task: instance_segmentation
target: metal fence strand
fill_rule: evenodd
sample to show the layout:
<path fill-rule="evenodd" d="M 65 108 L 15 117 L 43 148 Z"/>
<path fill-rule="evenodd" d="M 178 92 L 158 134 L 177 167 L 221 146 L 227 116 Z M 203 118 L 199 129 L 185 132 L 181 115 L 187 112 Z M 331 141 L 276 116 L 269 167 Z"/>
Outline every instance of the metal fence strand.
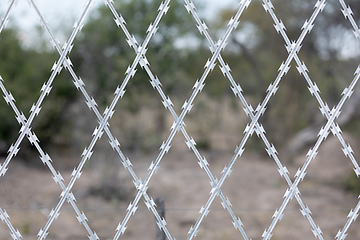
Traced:
<path fill-rule="evenodd" d="M 36 236 L 38 240 L 45 240 L 49 234 L 49 229 L 58 218 L 65 202 L 71 206 L 80 225 L 85 229 L 90 240 L 100 240 L 99 236 L 90 226 L 85 212 L 88 208 L 80 209 L 72 190 L 74 185 L 81 176 L 85 163 L 90 160 L 97 142 L 105 132 L 110 146 L 118 156 L 123 167 L 131 177 L 136 190 L 135 196 L 129 203 L 122 218 L 117 220 L 113 239 L 117 240 L 123 236 L 127 229 L 129 220 L 138 212 L 140 199 L 143 199 L 147 209 L 140 207 L 141 211 L 149 211 L 153 215 L 162 238 L 175 239 L 169 229 L 163 213 L 158 211 L 155 200 L 149 194 L 150 181 L 157 172 L 164 157 L 169 151 L 175 135 L 180 131 L 184 137 L 186 146 L 195 156 L 200 169 L 206 173 L 210 188 L 210 193 L 187 233 L 187 240 L 194 240 L 210 211 L 227 211 L 234 226 L 244 240 L 250 240 L 241 218 L 237 214 L 240 210 L 232 206 L 229 197 L 224 194 L 222 188 L 224 183 L 232 172 L 235 162 L 242 157 L 247 141 L 255 132 L 264 144 L 264 148 L 270 157 L 275 161 L 279 175 L 285 179 L 288 188 L 284 194 L 280 207 L 275 210 L 270 223 L 261 235 L 263 240 L 270 240 L 273 236 L 274 230 L 285 214 L 285 210 L 295 210 L 288 205 L 295 197 L 302 215 L 309 222 L 313 235 L 320 240 L 324 239 L 322 230 L 314 221 L 311 210 L 304 202 L 298 187 L 303 180 L 309 165 L 316 157 L 320 146 L 331 132 L 339 140 L 343 153 L 351 161 L 355 175 L 360 176 L 360 167 L 355 157 L 353 149 L 349 143 L 345 141 L 341 127 L 336 122 L 346 101 L 351 97 L 360 78 L 360 65 L 358 65 L 350 84 L 343 91 L 341 98 L 331 110 L 322 97 L 317 82 L 311 79 L 306 63 L 299 57 L 303 42 L 313 29 L 316 20 L 326 6 L 327 0 L 316 0 L 311 14 L 300 29 L 300 34 L 295 41 L 291 40 L 286 30 L 286 24 L 279 18 L 272 0 L 261 0 L 262 7 L 271 18 L 276 32 L 282 37 L 287 54 L 280 66 L 273 82 L 269 84 L 264 99 L 255 107 L 246 99 L 241 85 L 235 81 L 230 65 L 224 60 L 222 52 L 226 47 L 230 37 L 238 27 L 240 19 L 253 0 L 240 0 L 234 15 L 229 21 L 223 35 L 218 41 L 214 41 L 204 20 L 200 18 L 198 9 L 192 0 L 184 0 L 182 8 L 191 15 L 198 31 L 208 44 L 211 56 L 206 62 L 201 75 L 193 84 L 191 93 L 182 105 L 180 114 L 176 113 L 174 103 L 165 91 L 161 81 L 150 66 L 150 61 L 146 55 L 149 44 L 159 28 L 160 24 L 175 0 L 163 0 L 154 14 L 154 20 L 149 25 L 142 43 L 138 42 L 134 34 L 129 31 L 126 22 L 133 19 L 125 19 L 121 13 L 122 8 L 116 8 L 113 0 L 104 0 L 105 7 L 112 15 L 118 30 L 123 32 L 128 45 L 135 53 L 133 60 L 126 70 L 124 78 L 119 78 L 119 83 L 114 92 L 114 96 L 102 114 L 95 100 L 89 93 L 85 83 L 75 71 L 70 56 L 76 38 L 84 25 L 86 17 L 95 1 L 87 0 L 85 5 L 66 42 L 62 46 L 54 34 L 35 0 L 28 0 L 29 5 L 34 11 L 42 28 L 48 35 L 48 40 L 59 55 L 52 68 L 50 76 L 42 85 L 39 96 L 33 104 L 28 119 L 16 104 L 16 100 L 7 87 L 8 80 L 0 76 L 0 88 L 6 103 L 11 107 L 13 115 L 20 126 L 19 134 L 15 141 L 9 148 L 5 159 L 0 165 L 0 179 L 6 174 L 10 163 L 20 150 L 20 145 L 25 137 L 37 151 L 42 162 L 50 171 L 54 182 L 60 186 L 61 192 L 56 205 L 50 212 L 47 220 Z M 69 73 L 75 87 L 83 96 L 85 102 L 98 121 L 90 141 L 83 151 L 76 166 L 71 174 L 69 184 L 65 185 L 63 175 L 53 166 L 51 156 L 44 151 L 39 138 L 32 129 L 32 124 L 41 111 L 43 103 L 51 91 L 56 77 L 60 74 L 64 67 Z M 316 141 L 309 150 L 302 165 L 292 179 L 287 168 L 280 159 L 277 149 L 269 139 L 264 127 L 259 120 L 265 112 L 269 102 L 277 92 L 281 81 L 290 69 L 292 61 L 296 63 L 296 69 L 304 79 L 311 95 L 317 103 L 320 111 L 326 121 L 319 131 Z M 185 118 L 193 108 L 195 100 L 204 88 L 206 80 L 217 64 L 228 82 L 235 97 L 242 104 L 243 109 L 249 120 L 239 144 L 218 178 L 210 171 L 210 164 L 201 152 L 196 141 L 186 130 Z M 162 143 L 146 174 L 145 180 L 141 179 L 133 167 L 132 162 L 124 153 L 117 139 L 110 128 L 109 122 L 115 112 L 115 107 L 123 97 L 130 81 L 134 78 L 139 66 L 146 72 L 150 83 L 166 110 L 170 113 L 173 119 L 173 123 L 167 137 Z M 349 211 L 343 227 L 337 233 L 334 239 L 345 240 L 349 229 L 357 219 L 360 213 L 360 199 L 356 206 Z M 351 25 L 355 38 L 360 39 L 360 29 L 351 7 L 343 0 L 339 0 L 340 8 L 345 18 Z M 0 219 L 7 227 L 12 239 L 17 240 L 24 239 L 19 230 L 15 228 L 6 209 L 11 212 L 10 208 L 0 206 Z M 0 35 L 3 31 L 18 0 L 9 0 L 0 22 Z M 217 197 L 223 208 L 210 208 Z M 168 210 L 176 212 L 184 210 L 176 207 Z M 114 212 L 121 209 L 114 207 Z M 267 212 L 275 209 L 266 209 Z"/>

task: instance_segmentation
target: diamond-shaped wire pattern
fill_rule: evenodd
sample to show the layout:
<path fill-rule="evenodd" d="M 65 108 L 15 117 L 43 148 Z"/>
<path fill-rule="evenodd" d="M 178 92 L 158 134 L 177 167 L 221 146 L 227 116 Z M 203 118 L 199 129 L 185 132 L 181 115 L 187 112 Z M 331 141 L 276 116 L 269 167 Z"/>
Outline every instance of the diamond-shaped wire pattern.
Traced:
<path fill-rule="evenodd" d="M 356 70 L 351 84 L 343 90 L 342 97 L 336 106 L 331 110 L 319 95 L 319 89 L 309 76 L 306 64 L 302 62 L 298 54 L 305 38 L 311 31 L 314 25 L 314 21 L 326 6 L 326 0 L 320 0 L 316 1 L 311 15 L 301 28 L 301 33 L 296 41 L 291 41 L 287 35 L 284 23 L 277 17 L 276 12 L 271 0 L 262 0 L 262 4 L 266 12 L 271 16 L 276 30 L 281 36 L 285 42 L 285 47 L 288 53 L 287 57 L 281 65 L 276 79 L 269 86 L 264 100 L 255 108 L 245 99 L 242 88 L 235 81 L 231 73 L 231 69 L 221 56 L 229 38 L 238 25 L 243 13 L 248 7 L 252 0 L 240 0 L 237 12 L 229 21 L 224 35 L 216 43 L 212 38 L 205 23 L 200 19 L 194 3 L 190 0 L 184 0 L 184 6 L 194 19 L 198 30 L 208 41 L 211 57 L 205 64 L 204 71 L 201 77 L 195 82 L 191 96 L 184 102 L 180 116 L 175 111 L 171 99 L 164 93 L 160 79 L 152 71 L 146 53 L 148 44 L 158 29 L 160 22 L 171 6 L 171 0 L 165 0 L 160 5 L 154 21 L 150 24 L 143 42 L 139 43 L 127 28 L 125 20 L 120 13 L 115 9 L 113 0 L 104 0 L 105 4 L 114 17 L 115 24 L 124 32 L 129 47 L 133 49 L 136 55 L 132 63 L 126 71 L 125 77 L 120 86 L 116 88 L 113 100 L 101 114 L 94 99 L 89 95 L 81 78 L 75 73 L 69 55 L 72 49 L 74 40 L 83 27 L 84 21 L 94 1 L 88 0 L 79 18 L 75 23 L 71 34 L 64 46 L 60 46 L 39 8 L 34 0 L 28 0 L 29 4 L 37 15 L 42 27 L 50 38 L 50 42 L 59 55 L 58 59 L 53 65 L 51 76 L 42 86 L 40 96 L 33 105 L 28 118 L 16 107 L 14 96 L 6 89 L 6 83 L 0 75 L 0 86 L 7 104 L 10 105 L 20 126 L 19 136 L 9 149 L 6 159 L 0 166 L 0 177 L 5 175 L 10 162 L 19 151 L 21 142 L 26 137 L 39 153 L 41 161 L 48 167 L 53 176 L 53 180 L 60 186 L 62 191 L 57 205 L 51 210 L 46 223 L 38 232 L 37 239 L 44 239 L 48 236 L 50 226 L 56 221 L 65 202 L 69 204 L 75 211 L 76 217 L 86 230 L 89 239 L 100 239 L 90 227 L 84 212 L 79 209 L 72 191 L 75 182 L 81 177 L 81 173 L 85 164 L 91 157 L 95 145 L 105 132 L 111 146 L 118 154 L 125 169 L 130 173 L 137 191 L 135 196 L 128 206 L 126 214 L 123 219 L 119 222 L 113 239 L 118 239 L 125 233 L 129 219 L 137 212 L 139 200 L 144 196 L 146 206 L 154 215 L 158 226 L 166 235 L 168 239 L 173 239 L 172 234 L 167 227 L 167 222 L 157 212 L 155 202 L 148 194 L 149 182 L 158 169 L 163 157 L 169 150 L 174 137 L 179 131 L 183 134 L 187 146 L 195 155 L 201 168 L 206 172 L 211 187 L 211 191 L 207 201 L 201 208 L 199 217 L 188 233 L 188 239 L 195 238 L 202 222 L 209 212 L 214 200 L 219 197 L 224 208 L 229 213 L 235 227 L 241 234 L 244 239 L 249 239 L 246 233 L 246 229 L 241 220 L 234 212 L 228 197 L 224 195 L 221 189 L 225 181 L 232 171 L 234 164 L 243 154 L 245 145 L 251 135 L 255 132 L 264 142 L 267 152 L 277 165 L 280 176 L 284 178 L 288 186 L 281 205 L 275 212 L 270 226 L 263 231 L 262 239 L 271 239 L 274 229 L 284 215 L 285 209 L 294 196 L 299 205 L 301 214 L 308 220 L 315 238 L 323 239 L 322 231 L 312 217 L 309 207 L 303 202 L 298 187 L 299 183 L 303 180 L 310 162 L 314 159 L 321 144 L 331 132 L 337 137 L 341 144 L 343 152 L 352 162 L 356 175 L 360 176 L 360 168 L 355 158 L 350 144 L 345 142 L 340 126 L 334 121 L 339 117 L 342 107 L 352 94 L 360 76 L 360 65 Z M 64 68 L 71 74 L 75 86 L 82 94 L 89 109 L 93 111 L 99 123 L 95 129 L 90 143 L 83 151 L 79 165 L 72 172 L 70 182 L 66 186 L 62 175 L 53 167 L 51 158 L 42 148 L 36 135 L 31 129 L 32 123 L 39 113 L 43 102 L 51 91 L 53 82 Z M 320 111 L 327 121 L 320 131 L 316 143 L 309 151 L 305 162 L 295 175 L 292 181 L 288 170 L 279 159 L 276 148 L 266 137 L 264 128 L 258 121 L 265 111 L 270 99 L 276 94 L 280 82 L 289 70 L 293 61 L 296 63 L 298 72 L 304 77 L 311 95 L 318 101 Z M 194 139 L 186 132 L 184 120 L 187 114 L 191 111 L 195 99 L 204 87 L 207 76 L 215 68 L 217 64 L 224 75 L 229 81 L 235 97 L 239 98 L 250 121 L 246 127 L 241 141 L 228 165 L 223 170 L 221 176 L 218 180 L 210 170 L 206 158 L 201 155 Z M 114 137 L 108 124 L 109 120 L 115 112 L 114 108 L 124 95 L 126 87 L 136 73 L 138 65 L 145 70 L 149 77 L 152 86 L 160 96 L 164 106 L 175 119 L 167 139 L 162 143 L 159 153 L 149 167 L 145 180 L 141 180 L 135 172 L 130 159 L 125 156 L 120 147 L 119 141 Z M 360 202 L 349 212 L 347 221 L 335 238 L 340 240 L 346 238 L 349 227 L 356 219 L 359 213 Z M 344 17 L 350 22 L 356 38 L 360 38 L 360 30 L 355 20 L 351 9 L 343 0 L 339 0 Z M 21 233 L 13 225 L 8 214 L 4 209 L 0 208 L 0 219 L 8 227 L 11 237 L 18 240 L 22 239 Z M 16 0 L 9 1 L 8 7 L 0 23 L 0 33 L 5 27 L 12 10 L 15 6 Z"/>

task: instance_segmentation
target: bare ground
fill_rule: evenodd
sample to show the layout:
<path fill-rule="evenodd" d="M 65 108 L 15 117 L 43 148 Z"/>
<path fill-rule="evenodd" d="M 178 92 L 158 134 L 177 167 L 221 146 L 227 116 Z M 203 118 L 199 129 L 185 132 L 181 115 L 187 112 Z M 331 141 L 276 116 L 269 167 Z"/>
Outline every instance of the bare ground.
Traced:
<path fill-rule="evenodd" d="M 285 179 L 280 176 L 273 160 L 266 156 L 245 152 L 243 156 L 236 161 L 232 173 L 223 184 L 222 191 L 230 200 L 234 213 L 242 220 L 247 237 L 254 239 L 261 239 L 262 232 L 269 227 L 274 213 L 281 205 L 287 186 Z M 165 200 L 168 229 L 175 239 L 186 239 L 190 227 L 195 224 L 201 207 L 205 205 L 211 190 L 208 176 L 199 166 L 193 153 L 182 147 L 175 145 L 164 157 L 157 172 L 150 181 L 149 195 L 154 198 L 161 197 Z M 315 222 L 323 231 L 324 239 L 334 239 L 336 234 L 346 223 L 348 214 L 357 204 L 358 196 L 343 189 L 342 183 L 352 170 L 351 162 L 342 152 L 337 139 L 329 138 L 320 149 L 318 156 L 310 165 L 305 178 L 299 185 L 302 200 L 310 209 Z M 25 239 L 35 239 L 38 232 L 46 223 L 48 215 L 58 202 L 62 190 L 52 179 L 50 171 L 46 169 L 29 168 L 14 160 L 10 163 L 8 172 L 0 180 L 0 207 L 9 214 L 11 222 L 22 234 Z M 125 215 L 127 206 L 136 194 L 129 175 L 122 167 L 119 171 L 119 178 L 129 192 L 127 201 L 121 201 L 115 198 L 109 201 L 105 200 L 101 197 L 89 195 L 87 190 L 98 183 L 105 173 L 96 166 L 86 166 L 83 173 L 74 186 L 73 191 L 77 200 L 77 205 L 87 216 L 89 225 L 98 235 L 100 239 L 113 239 L 116 227 Z M 234 228 L 230 214 L 221 206 L 221 200 L 217 196 L 211 206 L 210 212 L 200 226 L 196 239 L 243 239 L 241 233 Z M 299 205 L 294 197 L 287 207 L 283 219 L 276 225 L 272 239 L 315 239 L 308 221 L 304 218 L 299 210 Z M 58 218 L 50 227 L 48 239 L 88 239 L 86 229 L 77 221 L 74 211 L 69 204 L 65 203 Z M 139 203 L 137 213 L 130 218 L 127 229 L 122 239 L 155 239 L 155 218 L 146 207 L 142 198 Z M 222 169 L 229 163 L 233 154 L 226 152 L 206 152 L 202 152 L 208 159 L 212 173 L 220 179 Z M 130 157 L 133 162 L 136 173 L 144 180 L 147 173 L 147 169 L 155 155 L 142 155 L 138 154 Z M 297 170 L 305 162 L 305 152 L 290 164 L 280 158 L 289 170 L 292 181 Z M 360 239 L 359 223 L 355 221 L 349 229 L 347 239 Z M 7 225 L 3 222 L 0 226 L 0 239 L 11 239 Z M 72 170 L 62 168 L 61 172 L 67 185 Z M 356 141 L 348 137 L 354 150 L 356 148 Z M 58 161 L 69 161 L 64 158 Z M 79 161 L 74 157 L 73 161 Z"/>

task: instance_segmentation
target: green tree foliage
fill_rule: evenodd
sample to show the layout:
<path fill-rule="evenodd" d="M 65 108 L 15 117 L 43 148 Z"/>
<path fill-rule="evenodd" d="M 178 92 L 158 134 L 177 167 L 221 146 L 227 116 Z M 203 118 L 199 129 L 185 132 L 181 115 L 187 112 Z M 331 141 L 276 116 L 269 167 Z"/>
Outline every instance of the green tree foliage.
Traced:
<path fill-rule="evenodd" d="M 83 78 L 91 82 L 95 83 L 96 87 L 94 94 L 101 105 L 109 103 L 107 99 L 102 99 L 105 95 L 113 93 L 117 85 L 120 85 L 124 78 L 124 74 L 127 68 L 135 58 L 135 53 L 133 49 L 129 47 L 124 32 L 114 23 L 114 17 L 108 7 L 100 6 L 91 17 L 84 27 L 78 42 L 76 43 L 73 55 L 74 63 Z M 194 25 L 190 16 L 180 1 L 172 1 L 169 10 L 160 22 L 158 31 L 149 43 L 146 55 L 150 62 L 152 71 L 161 78 L 165 90 L 169 93 L 173 92 L 182 93 L 181 89 L 186 85 L 186 80 L 189 79 L 186 72 L 180 71 L 186 65 L 189 60 L 190 51 L 187 49 L 181 49 L 176 46 L 179 39 L 192 35 L 196 32 L 196 28 L 190 26 Z M 127 1 L 116 1 L 115 6 L 117 10 L 124 18 L 129 32 L 134 35 L 138 43 L 141 44 L 145 38 L 149 25 L 155 21 L 161 1 L 153 1 L 143 0 Z M 136 98 L 132 96 L 140 91 L 142 94 L 146 93 L 142 89 L 149 86 L 149 77 L 139 66 L 136 75 L 128 85 L 134 89 L 125 95 L 127 98 L 131 98 L 132 103 L 136 102 Z"/>
<path fill-rule="evenodd" d="M 5 86 L 15 98 L 18 109 L 28 117 L 28 113 L 32 105 L 39 97 L 42 84 L 49 78 L 52 65 L 55 60 L 56 55 L 45 51 L 39 51 L 29 48 L 25 48 L 19 39 L 15 28 L 10 28 L 2 31 L 0 35 L 0 74 L 4 81 Z M 71 102 L 74 96 L 74 92 L 71 88 L 71 81 L 64 81 L 62 74 L 55 81 L 53 90 L 45 103 L 42 105 L 43 109 L 32 126 L 38 137 L 42 140 L 43 144 L 49 143 L 52 136 L 61 132 L 62 124 L 62 113 L 69 102 Z M 8 146 L 15 141 L 17 135 L 20 127 L 10 106 L 9 107 L 3 99 L 0 103 L 0 116 L 1 120 L 0 129 L 0 139 L 6 142 Z"/>
<path fill-rule="evenodd" d="M 180 101 L 174 106 L 179 109 L 183 101 L 190 96 L 192 86 L 202 75 L 206 61 L 211 56 L 206 39 L 199 33 L 194 21 L 183 5 L 183 0 L 171 0 L 169 12 L 161 19 L 158 31 L 149 43 L 146 55 L 151 65 L 152 72 L 159 77 L 165 92 L 174 101 Z M 264 99 L 268 85 L 273 82 L 278 74 L 277 70 L 288 54 L 284 46 L 284 41 L 274 28 L 272 19 L 264 10 L 260 1 L 254 0 L 243 14 L 238 28 L 230 37 L 227 47 L 221 54 L 232 70 L 232 74 L 236 81 L 240 83 L 248 100 L 254 107 Z M 125 34 L 116 24 L 109 8 L 102 5 L 93 11 L 81 32 L 74 41 L 75 46 L 70 55 L 75 71 L 85 82 L 87 89 L 101 107 L 108 105 L 117 86 L 122 83 L 127 68 L 137 55 L 128 45 Z M 337 1 L 329 0 L 325 9 L 317 18 L 314 29 L 304 40 L 299 56 L 309 69 L 310 76 L 318 85 L 322 92 L 322 97 L 332 107 L 338 100 L 343 89 L 349 82 L 355 69 L 357 54 L 347 54 L 341 37 L 351 35 L 351 27 L 348 21 L 344 19 Z M 40 86 L 49 78 L 51 66 L 58 56 L 57 54 L 23 47 L 16 34 L 16 29 L 7 29 L 0 34 L 0 74 L 4 78 L 6 87 L 11 91 L 17 100 L 17 105 L 26 115 L 39 93 Z M 310 96 L 304 79 L 297 71 L 294 62 L 292 68 L 282 81 L 279 90 L 269 103 L 267 112 L 260 120 L 269 131 L 272 140 L 283 144 L 292 134 L 323 117 L 317 110 L 318 103 Z M 53 90 L 44 105 L 42 112 L 33 125 L 39 138 L 43 141 L 61 132 L 61 122 L 66 122 L 64 111 L 70 103 L 75 103 L 74 87 L 68 74 L 62 73 L 56 79 Z M 161 0 L 124 0 L 115 2 L 115 8 L 124 17 L 128 29 L 140 45 L 144 40 L 150 23 L 154 22 Z M 139 65 L 134 78 L 129 83 L 122 104 L 135 114 L 143 104 L 156 104 L 160 110 L 158 132 L 164 127 L 164 112 L 160 99 L 150 85 L 148 75 Z M 312 14 L 314 1 L 308 0 L 301 1 L 273 0 L 277 15 L 284 23 L 290 40 L 296 40 L 300 34 L 302 25 Z M 204 92 L 216 101 L 229 94 L 233 97 L 229 82 L 217 67 L 207 77 Z M 0 127 L 0 137 L 10 143 L 16 136 L 19 127 L 12 114 L 8 114 L 11 109 L 3 100 L 0 107 L 0 116 L 2 120 Z M 214 41 L 221 37 L 228 22 L 235 12 L 235 8 L 222 10 L 219 16 L 214 16 L 207 22 Z M 353 0 L 348 2 L 356 13 L 360 8 L 358 1 Z M 155 95 L 157 100 L 148 100 Z M 203 7 L 196 2 L 198 9 Z"/>
<path fill-rule="evenodd" d="M 112 101 L 114 90 L 124 81 L 126 69 L 135 60 L 136 52 L 128 45 L 126 36 L 121 28 L 115 23 L 113 14 L 107 6 L 102 5 L 93 12 L 76 41 L 71 57 L 76 71 L 84 81 L 89 92 L 95 99 L 101 109 Z M 152 73 L 160 79 L 165 94 L 170 96 L 174 102 L 179 97 L 183 102 L 190 94 L 191 88 L 200 75 L 207 58 L 198 61 L 199 52 L 193 50 L 197 43 L 198 31 L 191 16 L 187 11 L 182 0 L 173 0 L 167 13 L 162 17 L 156 33 L 151 39 L 147 47 L 146 56 L 149 62 Z M 160 97 L 152 87 L 150 83 L 148 74 L 138 64 L 136 74 L 127 85 L 124 97 L 118 105 L 135 119 L 141 108 L 151 106 L 156 113 L 157 125 L 154 129 L 154 138 L 159 138 L 166 127 L 165 120 L 165 112 Z M 146 36 L 149 25 L 155 21 L 161 1 L 137 0 L 124 0 L 114 2 L 115 9 L 125 19 L 127 29 L 135 38 L 138 44 L 142 44 Z M 146 137 L 140 136 L 139 127 L 123 126 L 122 134 L 133 151 Z M 177 104 L 176 108 L 182 107 Z"/>
<path fill-rule="evenodd" d="M 343 15 L 338 1 L 328 1 L 324 11 L 320 13 L 310 34 L 306 36 L 299 54 L 300 59 L 305 62 L 312 80 L 316 82 L 320 89 L 322 98 L 329 104 L 330 108 L 340 100 L 342 90 L 351 82 L 359 57 L 359 46 L 356 42 L 349 21 Z M 278 74 L 277 70 L 288 55 L 285 46 L 285 41 L 273 26 L 274 22 L 269 14 L 265 12 L 261 1 L 253 1 L 243 15 L 237 31 L 230 42 L 227 54 L 231 66 L 235 63 L 233 59 L 239 54 L 243 56 L 243 68 L 232 68 L 237 79 L 244 89 L 246 95 L 251 95 L 250 99 L 254 99 L 254 105 L 264 99 L 267 87 L 273 82 Z M 296 64 L 293 60 L 290 71 L 281 81 L 279 90 L 269 103 L 267 113 L 259 120 L 269 129 L 268 133 L 275 143 L 286 144 L 286 140 L 305 127 L 324 120 L 317 108 L 318 104 L 316 100 L 310 96 L 305 79 L 296 71 Z M 302 27 L 306 19 L 309 19 L 314 10 L 315 1 L 308 0 L 302 1 L 274 0 L 273 3 L 277 17 L 283 22 L 286 28 L 286 33 L 291 41 L 295 41 L 300 35 Z M 222 22 L 226 22 L 234 14 L 235 10 L 230 8 L 221 11 Z M 360 6 L 358 1 L 347 1 L 355 13 L 355 18 L 359 19 Z M 356 50 L 357 54 L 349 54 L 345 48 Z M 345 44 L 344 37 L 348 37 Z"/>

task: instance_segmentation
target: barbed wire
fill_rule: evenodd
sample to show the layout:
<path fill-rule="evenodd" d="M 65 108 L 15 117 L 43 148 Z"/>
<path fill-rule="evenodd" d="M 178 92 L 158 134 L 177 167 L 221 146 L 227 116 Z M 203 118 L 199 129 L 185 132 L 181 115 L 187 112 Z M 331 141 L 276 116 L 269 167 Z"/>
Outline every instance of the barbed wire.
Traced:
<path fill-rule="evenodd" d="M 33 211 L 50 210 L 52 207 L 52 205 L 45 206 L 41 206 L 27 207 L 21 206 L 3 205 L 4 209 L 15 211 L 17 210 L 22 211 Z M 123 211 L 127 209 L 127 207 L 112 206 L 110 207 L 103 207 L 101 206 L 97 207 L 81 206 L 82 211 L 109 211 L 118 210 Z M 272 208 L 263 208 L 255 207 L 251 208 L 237 207 L 232 207 L 233 213 L 248 212 L 272 212 L 275 210 Z M 342 212 L 347 213 L 349 210 L 349 208 L 341 207 L 328 207 L 322 208 L 316 207 L 312 207 L 311 210 L 313 212 Z M 165 212 L 199 212 L 199 209 L 195 207 L 173 207 L 165 207 Z M 224 212 L 224 208 L 215 207 L 211 208 L 212 213 L 216 211 L 220 212 Z M 284 210 L 286 211 L 296 212 L 300 209 L 293 207 L 288 207 Z M 138 211 L 148 211 L 148 208 L 145 206 L 139 206 Z M 61 209 L 64 211 L 73 211 L 73 208 L 65 206 Z"/>
<path fill-rule="evenodd" d="M 255 132 L 265 145 L 265 149 L 271 158 L 276 162 L 280 176 L 284 178 L 288 186 L 280 207 L 276 209 L 269 227 L 265 229 L 262 235 L 263 240 L 271 239 L 274 229 L 287 211 L 297 211 L 298 209 L 287 206 L 294 197 L 300 206 L 300 211 L 310 224 L 315 238 L 323 239 L 322 231 L 312 218 L 311 212 L 334 211 L 348 211 L 348 209 L 340 208 L 323 209 L 319 208 L 310 209 L 302 200 L 298 186 L 305 176 L 310 163 L 316 156 L 319 147 L 331 132 L 339 139 L 345 156 L 352 162 L 356 176 L 360 176 L 360 168 L 354 156 L 352 147 L 343 138 L 340 126 L 335 122 L 341 112 L 342 107 L 351 96 L 360 77 L 360 64 L 356 70 L 352 82 L 344 90 L 341 98 L 336 106 L 332 109 L 322 100 L 318 86 L 311 80 L 305 63 L 298 56 L 304 40 L 314 26 L 316 18 L 325 8 L 327 0 L 317 0 L 310 18 L 306 20 L 296 41 L 290 41 L 284 23 L 278 18 L 271 0 L 262 0 L 263 7 L 273 20 L 275 29 L 283 38 L 288 55 L 280 67 L 274 82 L 269 85 L 264 100 L 258 104 L 256 108 L 249 104 L 245 98 L 241 86 L 233 79 L 230 66 L 223 60 L 221 53 L 226 47 L 229 37 L 238 26 L 241 17 L 253 0 L 240 0 L 236 13 L 229 21 L 223 36 L 216 43 L 211 37 L 205 22 L 200 19 L 195 4 L 190 0 L 184 0 L 184 7 L 193 18 L 199 31 L 208 40 L 211 56 L 205 64 L 201 77 L 195 81 L 191 95 L 182 105 L 181 113 L 177 115 L 170 97 L 165 94 L 160 80 L 152 71 L 146 55 L 148 44 L 158 30 L 160 22 L 171 6 L 171 0 L 164 0 L 160 5 L 154 22 L 150 23 L 144 41 L 140 44 L 126 26 L 126 22 L 120 12 L 116 10 L 113 0 L 104 0 L 105 4 L 114 17 L 115 24 L 124 32 L 129 47 L 135 51 L 135 58 L 127 69 L 121 85 L 116 88 L 112 102 L 101 115 L 95 99 L 89 95 L 82 80 L 74 71 L 69 55 L 73 47 L 73 42 L 83 26 L 84 20 L 94 1 L 88 0 L 68 39 L 62 47 L 55 37 L 34 0 L 28 0 L 29 4 L 34 8 L 42 27 L 49 35 L 49 41 L 59 54 L 59 59 L 54 62 L 49 79 L 41 86 L 41 94 L 31 107 L 29 119 L 15 105 L 16 100 L 6 88 L 6 82 L 0 77 L 0 86 L 7 104 L 10 105 L 20 126 L 19 136 L 9 149 L 5 160 L 0 166 L 0 177 L 5 176 L 9 164 L 19 151 L 21 142 L 26 137 L 39 153 L 42 161 L 51 171 L 53 179 L 63 190 L 55 208 L 45 206 L 16 208 L 10 205 L 0 207 L 0 218 L 8 227 L 12 238 L 18 240 L 22 239 L 21 233 L 13 226 L 5 209 L 10 210 L 15 209 L 23 211 L 49 209 L 48 219 L 44 227 L 39 230 L 38 240 L 46 239 L 50 227 L 62 211 L 74 210 L 79 223 L 86 229 L 89 239 L 94 240 L 100 239 L 89 226 L 84 211 L 101 210 L 125 210 L 126 214 L 118 224 L 115 230 L 114 240 L 118 239 L 125 233 L 129 219 L 139 211 L 151 211 L 160 230 L 164 231 L 168 239 L 174 239 L 167 227 L 167 222 L 158 214 L 154 200 L 148 194 L 150 180 L 156 173 L 163 157 L 170 149 L 172 140 L 178 132 L 182 132 L 187 146 L 195 154 L 199 165 L 206 173 L 211 187 L 210 195 L 202 209 L 169 207 L 165 210 L 170 212 L 189 211 L 197 211 L 199 215 L 194 225 L 188 231 L 188 240 L 195 238 L 203 221 L 211 210 L 228 212 L 235 227 L 245 240 L 249 239 L 246 233 L 246 229 L 239 216 L 239 212 L 273 212 L 273 208 L 241 208 L 233 207 L 229 199 L 222 191 L 222 186 L 232 171 L 233 165 L 243 155 L 245 145 L 249 138 Z M 61 173 L 52 166 L 50 156 L 41 148 L 39 139 L 31 129 L 31 125 L 41 110 L 42 103 L 51 90 L 53 82 L 64 68 L 69 71 L 75 86 L 82 94 L 88 107 L 95 115 L 99 124 L 94 130 L 92 139 L 83 152 L 78 166 L 73 170 L 69 184 L 65 185 Z M 270 99 L 276 94 L 280 82 L 289 70 L 293 61 L 297 63 L 297 70 L 304 78 L 311 94 L 318 102 L 320 111 L 327 121 L 319 132 L 317 141 L 309 151 L 303 166 L 299 168 L 292 182 L 289 172 L 279 159 L 276 148 L 266 137 L 264 127 L 259 123 L 259 119 L 265 112 Z M 218 65 L 224 75 L 229 81 L 235 97 L 239 98 L 250 121 L 245 128 L 244 135 L 239 145 L 235 147 L 234 155 L 224 168 L 218 180 L 209 169 L 209 163 L 196 146 L 196 141 L 186 132 L 184 119 L 193 107 L 195 99 L 204 87 L 207 76 Z M 138 177 L 129 158 L 125 156 L 120 147 L 120 143 L 111 132 L 108 122 L 114 114 L 116 105 L 125 94 L 125 88 L 136 73 L 139 65 L 149 76 L 151 85 L 160 96 L 165 109 L 169 111 L 174 119 L 169 135 L 160 148 L 158 155 L 151 163 L 144 181 Z M 83 207 L 81 211 L 72 192 L 75 182 L 80 178 L 85 163 L 91 158 L 95 144 L 102 136 L 104 132 L 108 136 L 110 145 L 119 156 L 122 164 L 132 177 L 136 190 L 135 196 L 127 208 L 113 207 Z M 360 209 L 360 200 L 355 208 L 350 210 L 347 221 L 342 229 L 340 229 L 335 238 L 341 240 L 346 238 L 349 227 L 357 219 Z M 360 39 L 360 30 L 353 16 L 352 10 L 343 0 L 339 0 L 344 17 L 349 20 L 356 38 Z M 0 25 L 0 34 L 5 27 L 17 0 L 11 0 Z M 216 197 L 220 198 L 223 209 L 211 206 Z M 137 206 L 144 196 L 145 206 Z M 67 201 L 72 208 L 62 206 Z"/>

